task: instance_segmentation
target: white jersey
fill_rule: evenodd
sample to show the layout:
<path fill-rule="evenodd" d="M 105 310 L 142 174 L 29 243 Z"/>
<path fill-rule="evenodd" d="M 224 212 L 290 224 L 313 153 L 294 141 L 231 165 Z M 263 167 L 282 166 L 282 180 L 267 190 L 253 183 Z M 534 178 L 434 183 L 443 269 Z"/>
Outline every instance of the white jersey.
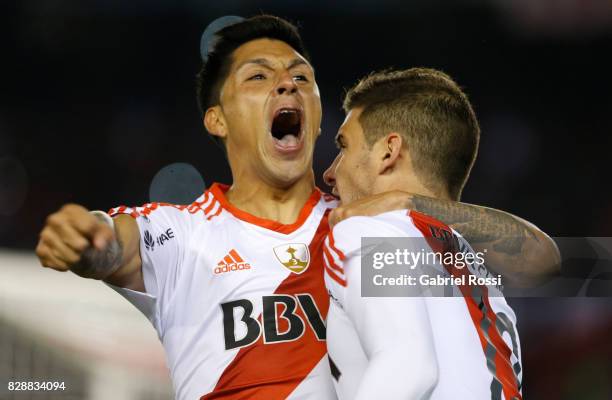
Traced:
<path fill-rule="evenodd" d="M 414 296 L 410 297 L 362 297 L 362 268 L 372 268 L 371 264 L 361 266 L 362 256 L 370 250 L 361 251 L 361 237 L 394 237 L 417 238 L 434 252 L 459 251 L 465 253 L 474 251 L 460 235 L 435 219 L 415 212 L 399 210 L 372 217 L 354 217 L 338 223 L 325 241 L 325 279 L 331 301 L 328 317 L 328 350 L 335 386 L 340 399 L 500 399 L 522 399 L 521 390 L 522 371 L 519 340 L 516 331 L 516 316 L 496 287 L 476 285 L 477 296 L 466 286 L 451 286 L 457 297 Z M 463 274 L 485 277 L 488 272 L 482 264 L 460 269 L 448 264 L 443 265 L 438 262 L 437 269 L 457 278 Z"/>
<path fill-rule="evenodd" d="M 137 208 L 118 207 L 110 210 L 109 215 L 128 214 L 136 219 L 141 237 L 140 249 L 146 294 L 122 288 L 114 288 L 140 309 L 152 322 L 164 347 L 177 399 L 186 400 L 207 399 L 335 399 L 326 348 L 325 323 L 329 302 L 323 279 L 322 251 L 323 241 L 328 231 L 327 213 L 336 205 L 335 200 L 316 189 L 302 210 L 296 223 L 288 225 L 255 217 L 232 206 L 225 198 L 226 185 L 215 184 L 188 207 L 154 202 Z"/>

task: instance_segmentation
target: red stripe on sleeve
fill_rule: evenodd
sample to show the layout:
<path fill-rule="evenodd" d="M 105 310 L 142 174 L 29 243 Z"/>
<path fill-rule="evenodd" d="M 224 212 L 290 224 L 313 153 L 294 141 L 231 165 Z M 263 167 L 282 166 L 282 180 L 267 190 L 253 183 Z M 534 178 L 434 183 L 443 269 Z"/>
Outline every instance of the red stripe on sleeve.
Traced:
<path fill-rule="evenodd" d="M 208 206 L 204 209 L 204 213 L 207 215 L 210 212 L 217 202 L 216 199 L 213 199 Z"/>
<path fill-rule="evenodd" d="M 207 217 L 208 222 L 209 221 L 213 218 L 219 215 L 223 209 L 223 207 L 219 206 L 216 212 L 213 214 Z"/>
<path fill-rule="evenodd" d="M 339 257 L 341 261 L 344 261 L 345 257 L 346 258 L 343 252 L 336 248 L 335 243 L 334 234 L 333 236 L 333 231 L 332 229 L 329 233 L 328 238 L 329 236 L 329 246 Z"/>
<path fill-rule="evenodd" d="M 335 264 L 332 254 L 331 254 L 328 249 L 324 244 L 323 249 L 323 253 L 328 264 L 330 268 L 335 270 L 343 274 L 344 274 L 344 272 L 343 268 Z"/>
<path fill-rule="evenodd" d="M 345 287 L 347 286 L 346 280 L 345 280 L 336 274 L 336 272 L 329 267 L 326 261 L 324 262 L 325 270 L 325 271 L 329 277 L 342 286 Z"/>

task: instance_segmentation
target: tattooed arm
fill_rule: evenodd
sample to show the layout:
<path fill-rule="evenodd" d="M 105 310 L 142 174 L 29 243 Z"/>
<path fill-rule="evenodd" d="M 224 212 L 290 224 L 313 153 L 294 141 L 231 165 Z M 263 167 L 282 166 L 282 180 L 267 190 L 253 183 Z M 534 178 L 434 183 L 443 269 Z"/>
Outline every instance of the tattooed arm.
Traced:
<path fill-rule="evenodd" d="M 560 265 L 559 251 L 554 241 L 534 225 L 520 218 L 506 212 L 490 208 L 464 203 L 415 195 L 399 191 L 395 191 L 375 195 L 336 209 L 330 217 L 330 222 L 334 224 L 343 219 L 357 215 L 374 215 L 396 209 L 411 209 L 432 216 L 448 225 L 463 235 L 475 250 L 485 254 L 485 261 L 489 269 L 504 276 L 506 283 L 513 286 L 530 286 L 539 283 L 559 271 Z"/>
<path fill-rule="evenodd" d="M 144 291 L 144 282 L 142 276 L 139 242 L 140 235 L 135 221 L 130 216 L 120 216 L 114 219 L 114 229 L 103 222 L 96 216 L 83 207 L 75 204 L 68 204 L 47 218 L 45 226 L 42 230 L 36 252 L 42 265 L 59 271 L 66 271 L 70 270 L 81 277 L 102 280 L 121 287 Z"/>
<path fill-rule="evenodd" d="M 554 241 L 534 225 L 520 218 L 506 212 L 490 208 L 463 203 L 436 199 L 414 195 L 408 202 L 408 208 L 430 215 L 445 223 L 462 234 L 477 252 L 486 250 L 485 262 L 490 269 L 505 276 L 507 281 L 514 285 L 523 286 L 533 284 L 557 272 L 560 266 L 560 257 L 558 249 Z"/>

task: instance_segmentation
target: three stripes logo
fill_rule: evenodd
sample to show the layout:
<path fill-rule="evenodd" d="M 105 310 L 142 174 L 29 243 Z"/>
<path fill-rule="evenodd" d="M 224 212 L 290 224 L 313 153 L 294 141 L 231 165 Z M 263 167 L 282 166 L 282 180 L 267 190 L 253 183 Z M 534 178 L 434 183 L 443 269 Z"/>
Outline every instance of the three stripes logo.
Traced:
<path fill-rule="evenodd" d="M 235 249 L 231 249 L 227 255 L 220 261 L 214 271 L 215 274 L 221 274 L 229 272 L 247 270 L 251 269 L 250 264 L 244 261 L 240 256 Z"/>

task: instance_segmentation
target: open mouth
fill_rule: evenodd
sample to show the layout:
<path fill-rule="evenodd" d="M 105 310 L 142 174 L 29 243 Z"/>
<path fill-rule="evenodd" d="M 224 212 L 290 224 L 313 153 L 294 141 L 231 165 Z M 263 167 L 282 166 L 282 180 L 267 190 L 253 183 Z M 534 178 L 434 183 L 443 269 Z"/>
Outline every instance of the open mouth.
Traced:
<path fill-rule="evenodd" d="M 293 150 L 297 148 L 300 143 L 302 128 L 302 111 L 296 108 L 281 108 L 275 112 L 271 126 L 270 132 L 276 143 L 280 148 L 288 150 Z"/>

